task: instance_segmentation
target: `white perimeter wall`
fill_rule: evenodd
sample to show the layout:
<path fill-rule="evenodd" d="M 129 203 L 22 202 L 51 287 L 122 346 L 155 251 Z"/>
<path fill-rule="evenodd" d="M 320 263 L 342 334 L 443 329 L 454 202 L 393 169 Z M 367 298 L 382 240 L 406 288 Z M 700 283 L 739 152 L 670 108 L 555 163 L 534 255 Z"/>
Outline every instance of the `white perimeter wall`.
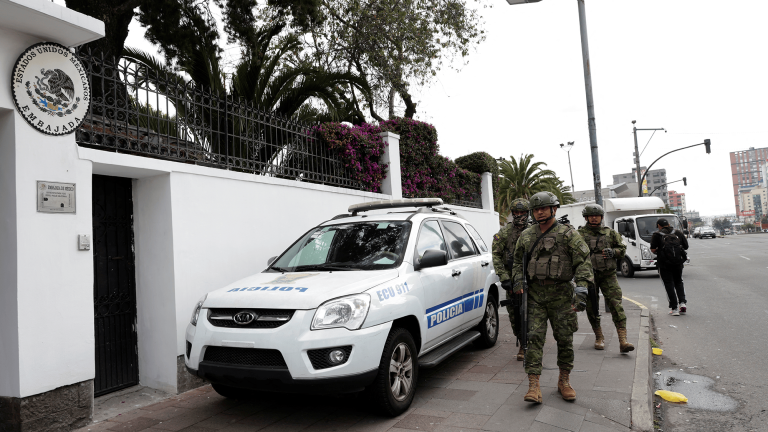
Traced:
<path fill-rule="evenodd" d="M 77 234 L 91 234 L 91 163 L 79 159 L 74 136 L 52 137 L 36 132 L 15 110 L 9 85 L 13 66 L 20 53 L 29 46 L 40 41 L 37 37 L 0 29 L 0 89 L 0 208 L 0 396 L 23 397 L 94 378 L 93 270 L 91 253 L 78 251 Z M 77 183 L 77 214 L 51 214 L 36 212 L 36 184 L 37 180 Z"/>

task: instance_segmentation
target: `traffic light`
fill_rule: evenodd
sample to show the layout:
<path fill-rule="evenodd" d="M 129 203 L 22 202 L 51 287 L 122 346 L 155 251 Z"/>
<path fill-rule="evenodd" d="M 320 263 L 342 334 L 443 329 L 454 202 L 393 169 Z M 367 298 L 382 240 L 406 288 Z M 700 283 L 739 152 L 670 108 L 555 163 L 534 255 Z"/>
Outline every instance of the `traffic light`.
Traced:
<path fill-rule="evenodd" d="M 685 186 L 687 186 L 687 179 L 686 177 L 682 177 L 684 178 L 682 179 L 684 183 Z"/>
<path fill-rule="evenodd" d="M 712 153 L 711 152 L 710 144 L 711 145 L 710 139 L 705 139 L 704 142 L 705 147 L 707 155 L 708 154 Z"/>

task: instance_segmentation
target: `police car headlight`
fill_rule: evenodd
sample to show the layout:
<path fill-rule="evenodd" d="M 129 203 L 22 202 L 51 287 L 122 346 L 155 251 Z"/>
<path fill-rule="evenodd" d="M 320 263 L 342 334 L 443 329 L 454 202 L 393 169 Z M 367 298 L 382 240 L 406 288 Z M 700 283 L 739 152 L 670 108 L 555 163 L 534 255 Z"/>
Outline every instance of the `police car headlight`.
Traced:
<path fill-rule="evenodd" d="M 360 328 L 364 322 L 368 312 L 370 304 L 370 295 L 364 293 L 331 300 L 321 305 L 316 311 L 311 324 L 311 330 L 344 327 L 351 330 L 355 330 Z"/>
<path fill-rule="evenodd" d="M 641 245 L 641 247 L 642 259 L 646 260 L 650 260 L 654 259 L 654 256 L 650 250 L 646 245 Z"/>
<path fill-rule="evenodd" d="M 194 309 L 191 317 L 190 322 L 193 326 L 196 326 L 199 316 L 201 310 L 204 302 L 207 297 L 207 293 L 198 301 Z"/>

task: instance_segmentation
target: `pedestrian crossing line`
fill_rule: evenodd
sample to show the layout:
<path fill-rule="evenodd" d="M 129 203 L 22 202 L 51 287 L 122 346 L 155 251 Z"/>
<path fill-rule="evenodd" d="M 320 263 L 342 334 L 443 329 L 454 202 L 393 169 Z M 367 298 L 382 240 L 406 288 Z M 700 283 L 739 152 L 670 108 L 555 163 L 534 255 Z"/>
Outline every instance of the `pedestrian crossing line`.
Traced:
<path fill-rule="evenodd" d="M 646 309 L 648 308 L 644 305 L 636 301 L 625 296 L 622 296 L 622 298 L 630 302 L 635 304 L 640 307 L 644 309 Z"/>
<path fill-rule="evenodd" d="M 741 257 L 747 260 L 752 260 L 750 258 L 743 256 L 740 255 L 740 257 Z"/>

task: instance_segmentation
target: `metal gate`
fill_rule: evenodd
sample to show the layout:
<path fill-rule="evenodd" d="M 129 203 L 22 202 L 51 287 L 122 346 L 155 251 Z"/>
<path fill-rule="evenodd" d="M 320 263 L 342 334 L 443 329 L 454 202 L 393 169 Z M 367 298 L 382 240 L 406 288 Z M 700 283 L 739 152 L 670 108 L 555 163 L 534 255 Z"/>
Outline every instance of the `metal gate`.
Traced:
<path fill-rule="evenodd" d="M 136 294 L 132 214 L 133 209 L 131 179 L 94 175 L 92 192 L 94 281 L 95 354 L 96 358 L 95 396 L 101 395 L 134 385 L 139 383 L 136 323 Z"/>

